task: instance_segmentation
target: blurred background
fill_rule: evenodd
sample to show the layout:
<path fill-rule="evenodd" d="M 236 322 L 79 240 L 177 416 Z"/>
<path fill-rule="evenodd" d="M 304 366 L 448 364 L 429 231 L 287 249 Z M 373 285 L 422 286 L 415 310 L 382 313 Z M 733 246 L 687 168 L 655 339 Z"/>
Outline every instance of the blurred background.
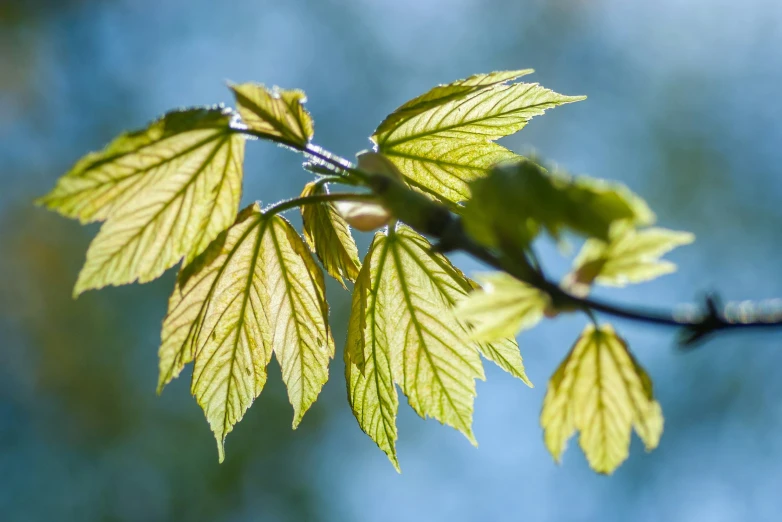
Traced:
<path fill-rule="evenodd" d="M 502 143 L 520 152 L 534 150 L 570 171 L 621 180 L 647 199 L 665 227 L 694 231 L 697 242 L 672 254 L 680 272 L 628 290 L 601 293 L 625 302 L 671 306 L 717 289 L 728 300 L 782 298 L 782 5 L 777 0 L 711 1 L 531 0 L 231 0 L 0 0 L 0 518 L 4 521 L 186 521 L 599 520 L 773 520 L 782 507 L 782 335 L 769 333 L 721 337 L 688 354 L 675 350 L 673 332 L 615 323 L 654 379 L 667 421 L 660 448 L 648 455 L 634 439 L 631 458 L 610 478 L 591 473 L 574 439 L 560 466 L 555 464 L 544 448 L 538 417 L 547 380 L 584 324 L 578 317 L 548 322 L 519 338 L 533 390 L 487 364 L 487 381 L 478 383 L 474 429 L 481 446 L 475 449 L 456 431 L 417 418 L 403 400 L 399 419 L 401 476 L 358 427 L 347 405 L 341 356 L 332 365 L 332 378 L 298 430 L 289 429 L 292 415 L 275 362 L 264 392 L 228 439 L 226 463 L 218 466 L 215 442 L 201 411 L 189 394 L 187 374 L 155 396 L 159 331 L 175 271 L 150 284 L 90 292 L 73 302 L 71 289 L 97 226 L 84 227 L 31 205 L 83 154 L 177 106 L 231 102 L 225 81 L 258 81 L 307 91 L 318 143 L 348 157 L 369 145 L 367 137 L 387 112 L 434 85 L 484 71 L 533 67 L 533 80 L 564 94 L 588 94 L 586 102 L 554 109 Z M 253 143 L 248 147 L 244 199 L 268 203 L 293 195 L 308 177 L 297 157 L 271 145 Z M 338 346 L 344 341 L 349 295 L 333 283 L 328 288 Z M 561 272 L 568 267 L 547 247 L 546 262 Z M 472 274 L 483 267 L 459 256 L 459 266 Z"/>

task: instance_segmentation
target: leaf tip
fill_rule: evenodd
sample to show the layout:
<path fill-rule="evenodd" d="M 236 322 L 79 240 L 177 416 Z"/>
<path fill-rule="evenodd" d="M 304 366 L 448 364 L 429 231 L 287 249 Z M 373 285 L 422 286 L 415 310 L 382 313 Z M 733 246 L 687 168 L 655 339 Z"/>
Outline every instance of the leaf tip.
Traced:
<path fill-rule="evenodd" d="M 479 444 L 477 440 L 471 427 L 468 427 L 466 430 L 462 431 L 462 432 L 471 444 L 472 445 L 477 448 Z"/>
<path fill-rule="evenodd" d="M 46 195 L 37 197 L 32 202 L 34 206 L 47 208 L 49 207 L 48 203 L 48 199 L 49 195 L 48 194 Z"/>
<path fill-rule="evenodd" d="M 396 455 L 395 450 L 390 451 L 392 452 L 387 452 L 387 455 L 390 461 L 397 472 L 397 473 L 401 474 L 401 467 L 400 467 L 398 459 Z"/>
<path fill-rule="evenodd" d="M 294 415 L 292 423 L 292 430 L 296 430 L 300 424 L 303 418 L 304 414 L 304 412 L 297 409 L 294 413 Z"/>

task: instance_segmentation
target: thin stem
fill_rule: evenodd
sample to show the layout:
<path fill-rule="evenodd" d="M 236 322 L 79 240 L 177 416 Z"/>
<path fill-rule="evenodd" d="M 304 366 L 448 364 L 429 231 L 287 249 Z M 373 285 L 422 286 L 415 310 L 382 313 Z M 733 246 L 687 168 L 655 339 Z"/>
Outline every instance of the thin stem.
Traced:
<path fill-rule="evenodd" d="M 366 173 L 356 168 L 351 162 L 346 159 L 327 151 L 316 145 L 308 144 L 303 151 L 304 153 L 330 165 L 337 171 L 346 173 L 363 182 L 367 181 L 369 177 Z"/>
<path fill-rule="evenodd" d="M 304 148 L 298 143 L 287 140 L 280 136 L 263 133 L 249 128 L 232 128 L 231 130 L 236 133 L 242 134 L 264 140 L 274 142 L 300 152 L 305 152 Z"/>
<path fill-rule="evenodd" d="M 263 210 L 264 215 L 273 215 L 306 205 L 338 201 L 353 201 L 370 202 L 376 200 L 375 196 L 368 194 L 346 193 L 330 193 L 326 194 L 319 194 L 294 198 L 282 201 L 270 206 Z"/>
<path fill-rule="evenodd" d="M 314 182 L 315 186 L 319 188 L 329 183 L 341 183 L 345 179 L 344 176 L 334 175 L 329 176 L 323 176 L 319 178 Z"/>

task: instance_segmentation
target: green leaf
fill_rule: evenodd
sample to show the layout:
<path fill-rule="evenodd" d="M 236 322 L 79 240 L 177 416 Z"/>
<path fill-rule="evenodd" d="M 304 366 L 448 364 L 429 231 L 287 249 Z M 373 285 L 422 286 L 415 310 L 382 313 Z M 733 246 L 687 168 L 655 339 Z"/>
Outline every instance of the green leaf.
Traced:
<path fill-rule="evenodd" d="M 160 359 L 159 391 L 181 372 L 185 364 L 194 361 L 191 391 L 203 409 L 217 440 L 220 460 L 224 457 L 223 445 L 227 435 L 260 393 L 266 380 L 266 367 L 273 352 L 279 362 L 294 412 L 293 427 L 297 426 L 328 378 L 328 362 L 335 352 L 327 321 L 328 307 L 325 299 L 323 275 L 303 242 L 291 225 L 283 217 L 263 215 L 255 204 L 242 212 L 234 225 L 207 249 L 193 264 L 182 271 L 176 288 L 169 301 L 169 310 L 163 326 Z"/>
<path fill-rule="evenodd" d="M 470 197 L 468 182 L 484 175 L 486 170 L 495 163 L 518 157 L 510 151 L 492 142 L 522 129 L 532 117 L 543 114 L 546 109 L 584 99 L 580 97 L 563 96 L 533 83 L 506 83 L 533 71 L 525 70 L 478 75 L 446 85 L 441 85 L 403 105 L 383 121 L 371 138 L 380 152 L 394 162 L 411 186 L 440 200 L 454 205 Z"/>
<path fill-rule="evenodd" d="M 463 216 L 466 231 L 477 241 L 489 247 L 524 250 L 542 229 L 558 239 L 564 229 L 588 237 L 608 239 L 611 224 L 623 220 L 635 225 L 644 225 L 653 222 L 654 215 L 643 200 L 621 185 L 587 177 L 571 177 L 563 173 L 551 173 L 528 159 L 492 168 L 487 177 L 471 182 L 473 197 L 465 205 Z"/>
<path fill-rule="evenodd" d="M 623 286 L 629 283 L 643 282 L 676 271 L 676 265 L 670 262 L 659 260 L 663 255 L 677 247 L 694 242 L 694 235 L 690 233 L 674 231 L 662 228 L 651 228 L 638 230 L 626 223 L 617 223 L 611 230 L 609 240 L 588 239 L 573 263 L 573 271 L 568 277 L 568 283 L 573 284 L 590 285 L 594 282 L 610 286 Z"/>
<path fill-rule="evenodd" d="M 88 289 L 154 279 L 185 257 L 188 262 L 203 251 L 216 236 L 234 221 L 241 194 L 242 166 L 245 140 L 229 128 L 233 113 L 224 109 L 192 109 L 168 113 L 144 130 L 119 136 L 101 152 L 89 154 L 61 179 L 53 191 L 38 202 L 69 217 L 78 218 L 83 222 L 107 220 L 88 250 L 87 259 L 74 290 L 75 296 Z"/>
<path fill-rule="evenodd" d="M 304 148 L 312 138 L 314 131 L 312 119 L 303 106 L 306 101 L 306 95 L 301 90 L 282 90 L 276 87 L 269 89 L 262 85 L 253 83 L 246 83 L 238 85 L 230 85 L 236 99 L 238 111 L 245 125 L 255 133 L 272 140 L 286 144 L 298 149 Z"/>
<path fill-rule="evenodd" d="M 394 231 L 376 234 L 356 283 L 345 353 L 350 401 L 361 428 L 386 452 L 393 463 L 397 465 L 394 443 L 397 435 L 395 421 L 398 405 L 393 383 L 399 384 L 413 409 L 422 417 L 432 417 L 462 432 L 471 442 L 475 443 L 471 427 L 476 378 L 484 378 L 479 353 L 483 353 L 511 373 L 528 383 L 515 340 L 504 339 L 496 343 L 479 345 L 470 339 L 468 329 L 453 316 L 452 307 L 476 286 L 443 256 L 433 252 L 430 242 L 406 226 L 400 224 Z"/>
<path fill-rule="evenodd" d="M 476 378 L 484 378 L 478 350 L 468 339 L 466 332 L 449 310 L 450 304 L 434 283 L 450 284 L 448 275 L 430 252 L 422 246 L 428 243 L 408 227 L 401 226 L 391 234 L 377 233 L 367 255 L 370 285 L 357 286 L 355 292 L 360 292 L 357 307 L 354 299 L 353 314 L 366 310 L 364 320 L 352 320 L 353 325 L 363 323 L 363 332 L 352 331 L 348 341 L 348 352 L 363 351 L 363 361 L 372 361 L 381 351 L 390 361 L 391 374 L 406 395 L 411 406 L 423 418 L 430 416 L 462 432 L 471 442 L 475 443 L 471 425 Z"/>
<path fill-rule="evenodd" d="M 384 322 L 389 319 L 378 311 L 379 302 L 378 287 L 372 288 L 372 280 L 377 280 L 378 271 L 374 263 L 380 260 L 385 264 L 385 256 L 371 255 L 376 251 L 372 247 L 365 259 L 353 291 L 352 307 L 345 349 L 345 365 L 349 404 L 361 428 L 386 454 L 396 469 L 400 471 L 395 445 L 397 438 L 396 416 L 398 411 L 398 398 L 391 367 L 392 349 L 386 331 L 393 326 Z M 375 239 L 387 237 L 378 232 Z"/>
<path fill-rule="evenodd" d="M 517 342 L 513 337 L 498 339 L 491 342 L 479 342 L 477 346 L 482 356 L 493 362 L 499 367 L 511 375 L 519 379 L 532 389 L 534 386 L 527 376 Z"/>
<path fill-rule="evenodd" d="M 626 344 L 608 324 L 598 328 L 588 325 L 569 354 L 551 378 L 541 414 L 541 424 L 545 431 L 544 440 L 555 460 L 559 461 L 569 439 L 576 430 L 580 431 L 579 443 L 593 469 L 600 473 L 611 474 L 628 456 L 632 428 L 645 443 L 648 452 L 658 445 L 663 429 L 663 419 L 660 405 L 654 400 L 651 380 L 629 351 Z"/>
<path fill-rule="evenodd" d="M 388 116 L 376 129 L 375 134 L 379 135 L 391 131 L 399 125 L 409 119 L 446 102 L 460 99 L 485 89 L 514 80 L 534 72 L 533 69 L 510 71 L 501 71 L 484 74 L 478 74 L 447 84 L 438 85 L 429 91 L 405 103 Z"/>
<path fill-rule="evenodd" d="M 301 206 L 304 235 L 307 243 L 312 251 L 316 253 L 328 274 L 335 278 L 346 289 L 343 277 L 354 283 L 361 265 L 358 256 L 358 251 L 349 226 L 332 203 L 319 203 Z M 302 197 L 328 193 L 327 189 L 314 181 L 306 185 L 301 195 Z"/>
<path fill-rule="evenodd" d="M 514 336 L 520 331 L 534 327 L 543 317 L 545 311 L 550 303 L 548 296 L 543 292 L 503 272 L 497 272 L 477 277 L 482 287 L 472 292 L 468 298 L 460 303 L 455 311 L 457 317 L 472 327 L 471 338 L 480 341 L 493 341 Z"/>

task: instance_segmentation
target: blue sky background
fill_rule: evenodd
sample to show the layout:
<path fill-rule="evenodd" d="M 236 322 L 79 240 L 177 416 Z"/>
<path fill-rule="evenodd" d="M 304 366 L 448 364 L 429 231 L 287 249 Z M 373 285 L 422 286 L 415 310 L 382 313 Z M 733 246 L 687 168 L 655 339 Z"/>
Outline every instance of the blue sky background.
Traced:
<path fill-rule="evenodd" d="M 726 301 L 782 297 L 782 95 L 782 5 L 775 0 L 623 2 L 619 0 L 395 0 L 235 0 L 215 3 L 202 0 L 0 0 L 0 512 L 4 521 L 113 521 L 216 520 L 224 521 L 559 520 L 773 520 L 782 507 L 782 379 L 782 336 L 772 333 L 725 336 L 687 354 L 675 350 L 673 332 L 615 322 L 653 378 L 667 421 L 660 448 L 648 455 L 634 439 L 631 458 L 611 478 L 592 474 L 574 440 L 559 467 L 543 447 L 538 418 L 547 380 L 584 325 L 579 317 L 548 322 L 518 339 L 534 390 L 487 365 L 487 382 L 479 382 L 474 426 L 479 448 L 434 421 L 423 422 L 403 403 L 399 419 L 401 476 L 359 429 L 346 404 L 341 358 L 334 361 L 331 380 L 299 429 L 290 431 L 291 411 L 275 368 L 262 395 L 227 441 L 227 462 L 218 466 L 213 437 L 183 378 L 156 397 L 156 349 L 173 273 L 147 285 L 92 292 L 73 302 L 69 295 L 95 227 L 83 227 L 31 206 L 77 158 L 126 129 L 141 126 L 172 107 L 231 101 L 224 81 L 257 81 L 307 91 L 318 143 L 348 157 L 369 146 L 367 137 L 387 112 L 436 84 L 498 69 L 536 68 L 533 80 L 564 94 L 587 94 L 587 101 L 553 110 L 502 143 L 522 153 L 532 150 L 570 171 L 623 181 L 648 200 L 663 226 L 694 231 L 697 242 L 672 254 L 680 272 L 627 290 L 601 291 L 601 295 L 630 303 L 672 306 L 717 289 Z M 271 145 L 251 143 L 247 152 L 244 199 L 268 203 L 293 195 L 308 177 L 297 157 Z M 343 342 L 349 299 L 335 283 L 328 287 L 338 344 Z M 549 246 L 544 261 L 560 273 L 568 267 Z M 469 274 L 483 269 L 475 261 L 456 256 Z"/>

